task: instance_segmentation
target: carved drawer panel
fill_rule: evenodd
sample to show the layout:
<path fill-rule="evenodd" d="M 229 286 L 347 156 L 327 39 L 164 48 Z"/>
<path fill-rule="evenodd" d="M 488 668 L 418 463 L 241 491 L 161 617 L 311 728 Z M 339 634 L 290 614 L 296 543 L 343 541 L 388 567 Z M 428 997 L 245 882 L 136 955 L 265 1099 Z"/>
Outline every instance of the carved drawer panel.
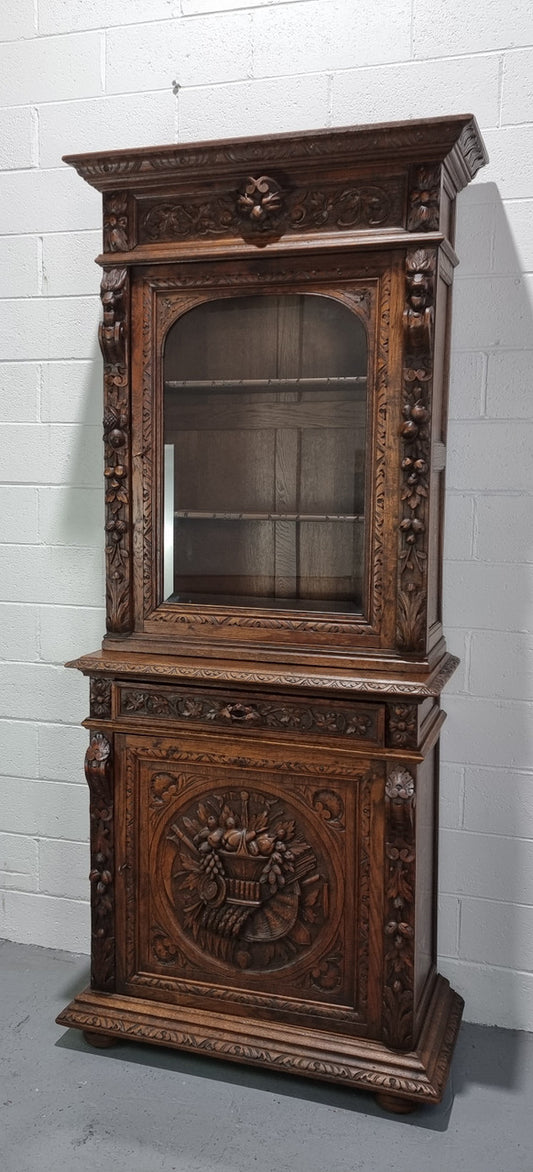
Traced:
<path fill-rule="evenodd" d="M 122 961 L 125 992 L 199 1004 L 223 1002 L 227 1012 L 242 1011 L 243 1004 L 264 1014 L 311 1015 L 320 1027 L 366 1031 L 373 1012 L 369 1005 L 371 848 L 370 843 L 372 816 L 383 782 L 369 761 L 361 761 L 349 771 L 344 765 L 324 779 L 320 764 L 290 763 L 285 770 L 281 756 L 229 765 L 208 763 L 216 756 L 167 738 L 127 737 L 125 798 L 126 854 L 122 869 L 128 945 Z"/>
<path fill-rule="evenodd" d="M 384 743 L 385 705 L 322 700 L 267 697 L 248 693 L 243 697 L 165 687 L 120 685 L 119 714 L 121 718 L 131 718 L 138 722 L 140 718 L 204 725 L 208 727 L 221 726 L 235 730 L 266 730 L 276 733 L 339 737 L 351 742 L 379 746 Z"/>

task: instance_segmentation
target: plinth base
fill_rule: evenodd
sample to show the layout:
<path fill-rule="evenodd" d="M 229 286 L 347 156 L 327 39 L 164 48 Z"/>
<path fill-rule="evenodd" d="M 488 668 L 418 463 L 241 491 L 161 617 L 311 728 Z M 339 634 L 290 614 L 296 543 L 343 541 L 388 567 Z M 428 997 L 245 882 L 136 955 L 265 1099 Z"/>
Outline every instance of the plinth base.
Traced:
<path fill-rule="evenodd" d="M 314 1078 L 345 1084 L 379 1093 L 381 1103 L 389 1109 L 411 1109 L 417 1103 L 439 1103 L 445 1088 L 464 1003 L 443 977 L 437 976 L 417 1048 L 408 1052 L 390 1050 L 382 1042 L 227 1015 L 87 989 L 76 997 L 57 1018 L 58 1024 L 80 1029 L 88 1034 L 135 1041 L 142 1041 Z M 393 1105 L 390 1099 L 406 1101 Z"/>

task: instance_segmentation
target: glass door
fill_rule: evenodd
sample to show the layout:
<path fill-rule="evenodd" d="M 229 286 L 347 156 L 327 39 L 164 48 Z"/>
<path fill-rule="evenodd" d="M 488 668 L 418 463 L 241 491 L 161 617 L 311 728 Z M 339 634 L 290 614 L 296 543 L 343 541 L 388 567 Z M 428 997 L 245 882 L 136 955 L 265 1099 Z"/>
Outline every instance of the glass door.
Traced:
<path fill-rule="evenodd" d="M 164 427 L 165 597 L 170 602 L 361 613 L 364 572 L 366 406 L 367 392 L 367 341 L 364 323 L 338 300 L 313 294 L 223 298 L 203 303 L 178 318 L 167 335 L 164 356 Z"/>

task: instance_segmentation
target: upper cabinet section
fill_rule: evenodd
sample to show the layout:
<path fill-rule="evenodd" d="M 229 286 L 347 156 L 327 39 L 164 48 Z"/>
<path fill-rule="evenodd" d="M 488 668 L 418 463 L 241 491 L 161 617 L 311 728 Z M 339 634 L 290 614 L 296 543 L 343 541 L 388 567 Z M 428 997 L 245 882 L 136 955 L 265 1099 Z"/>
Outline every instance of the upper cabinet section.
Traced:
<path fill-rule="evenodd" d="M 350 235 L 438 234 L 451 235 L 450 202 L 488 159 L 474 118 L 470 114 L 446 118 L 254 138 L 70 156 L 65 158 L 88 183 L 104 193 L 104 254 L 120 254 L 124 260 L 154 259 L 162 247 L 178 256 L 212 254 L 240 244 L 242 251 L 280 244 L 295 247 L 312 240 L 329 244 L 334 236 L 346 243 Z"/>

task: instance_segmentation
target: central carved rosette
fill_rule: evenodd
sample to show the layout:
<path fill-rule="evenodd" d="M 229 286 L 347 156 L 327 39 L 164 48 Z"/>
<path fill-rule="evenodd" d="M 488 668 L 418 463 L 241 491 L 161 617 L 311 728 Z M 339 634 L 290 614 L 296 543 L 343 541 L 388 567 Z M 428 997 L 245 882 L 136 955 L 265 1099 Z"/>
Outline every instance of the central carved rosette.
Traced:
<path fill-rule="evenodd" d="M 217 958 L 243 968 L 277 967 L 293 960 L 305 946 L 311 945 L 324 919 L 324 909 L 327 905 L 327 884 L 319 873 L 315 853 L 276 798 L 242 790 L 221 794 L 212 793 L 191 805 L 171 823 L 167 836 L 177 852 L 172 875 L 172 889 L 181 929 L 200 947 Z"/>

